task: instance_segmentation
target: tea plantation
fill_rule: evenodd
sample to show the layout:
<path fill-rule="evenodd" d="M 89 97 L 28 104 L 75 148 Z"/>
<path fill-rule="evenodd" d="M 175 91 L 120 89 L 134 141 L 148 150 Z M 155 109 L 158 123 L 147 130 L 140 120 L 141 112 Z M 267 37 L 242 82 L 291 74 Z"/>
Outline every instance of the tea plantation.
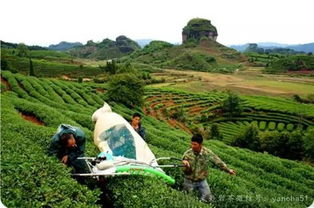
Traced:
<path fill-rule="evenodd" d="M 66 123 L 81 127 L 87 136 L 86 156 L 95 156 L 98 152 L 93 142 L 93 124 L 91 120 L 91 115 L 97 108 L 101 107 L 106 99 L 105 87 L 101 85 L 60 81 L 52 79 L 29 77 L 2 70 L 1 77 L 2 82 L 1 89 L 1 202 L 8 207 L 170 207 L 291 207 L 307 207 L 311 205 L 314 199 L 314 168 L 303 163 L 278 158 L 271 155 L 229 146 L 222 141 L 212 140 L 206 140 L 204 145 L 220 156 L 231 168 L 237 171 L 236 177 L 229 175 L 215 167 L 211 167 L 208 181 L 216 200 L 210 205 L 200 202 L 196 194 L 187 194 L 180 191 L 183 178 L 181 169 L 165 169 L 166 173 L 176 178 L 176 184 L 171 186 L 156 178 L 136 176 L 130 177 L 118 177 L 107 179 L 105 195 L 110 199 L 108 205 L 103 203 L 101 199 L 104 195 L 99 188 L 83 185 L 70 177 L 70 169 L 65 167 L 55 158 L 47 156 L 47 150 L 51 138 L 59 124 Z M 206 120 L 217 107 L 220 101 L 226 97 L 226 93 L 216 92 L 205 94 L 191 94 L 177 91 L 146 88 L 146 102 L 142 122 L 146 128 L 148 139 L 148 144 L 157 157 L 164 156 L 180 157 L 189 147 L 191 135 L 180 129 L 174 128 L 167 123 L 165 113 L 176 107 L 182 107 L 190 116 L 187 122 L 198 119 L 202 124 L 210 121 Z M 218 123 L 227 139 L 232 137 L 234 131 L 254 121 L 262 129 L 294 130 L 298 124 L 305 130 L 313 125 L 314 110 L 313 106 L 303 104 L 301 110 L 292 102 L 283 99 L 259 98 L 250 96 L 243 98 L 245 103 L 245 114 L 241 117 L 231 120 L 225 117 L 213 117 L 214 121 Z M 130 109 L 118 103 L 109 102 L 114 111 L 129 119 L 134 112 L 141 109 Z M 24 119 L 21 115 L 27 115 L 38 119 L 43 125 L 38 125 Z M 198 115 L 208 115 L 202 120 Z"/>

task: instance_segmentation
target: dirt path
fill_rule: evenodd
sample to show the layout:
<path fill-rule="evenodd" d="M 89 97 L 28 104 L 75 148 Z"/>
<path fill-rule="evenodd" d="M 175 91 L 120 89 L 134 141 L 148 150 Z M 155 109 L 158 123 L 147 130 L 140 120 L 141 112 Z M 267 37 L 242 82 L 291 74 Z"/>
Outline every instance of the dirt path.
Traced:
<path fill-rule="evenodd" d="M 101 88 L 96 88 L 96 91 L 100 93 L 105 93 L 107 91 Z"/>
<path fill-rule="evenodd" d="M 171 120 L 167 120 L 167 123 L 172 126 L 176 128 L 179 128 L 190 134 L 191 133 L 190 129 L 185 126 L 184 124 L 173 119 L 169 119 Z"/>
<path fill-rule="evenodd" d="M 193 106 L 190 108 L 189 109 L 188 113 L 191 114 L 197 114 L 203 110 L 207 109 L 205 107 Z"/>

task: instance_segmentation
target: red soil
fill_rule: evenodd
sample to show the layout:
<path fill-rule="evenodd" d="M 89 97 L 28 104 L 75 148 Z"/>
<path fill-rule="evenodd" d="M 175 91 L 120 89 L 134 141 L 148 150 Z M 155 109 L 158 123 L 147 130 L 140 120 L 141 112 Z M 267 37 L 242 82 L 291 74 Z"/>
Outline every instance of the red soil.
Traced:
<path fill-rule="evenodd" d="M 1 82 L 6 86 L 7 90 L 11 90 L 11 87 L 7 80 L 5 80 L 2 76 L 1 78 Z"/>
<path fill-rule="evenodd" d="M 31 122 L 36 124 L 42 126 L 45 124 L 37 118 L 36 117 L 36 116 L 30 113 L 28 113 L 20 112 L 20 114 L 23 118 L 24 119 Z"/>

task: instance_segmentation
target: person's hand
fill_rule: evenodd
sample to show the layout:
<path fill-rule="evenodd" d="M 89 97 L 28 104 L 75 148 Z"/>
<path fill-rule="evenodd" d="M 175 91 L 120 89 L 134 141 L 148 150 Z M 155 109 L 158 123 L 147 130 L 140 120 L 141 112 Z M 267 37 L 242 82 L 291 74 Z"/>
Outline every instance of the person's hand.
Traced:
<path fill-rule="evenodd" d="M 190 168 L 190 165 L 188 161 L 186 160 L 181 161 L 183 162 L 183 164 L 186 168 Z"/>
<path fill-rule="evenodd" d="M 231 169 L 229 169 L 228 173 L 232 175 L 236 175 L 236 171 Z"/>
<path fill-rule="evenodd" d="M 67 164 L 68 159 L 68 155 L 66 155 L 62 157 L 61 162 L 65 164 Z"/>

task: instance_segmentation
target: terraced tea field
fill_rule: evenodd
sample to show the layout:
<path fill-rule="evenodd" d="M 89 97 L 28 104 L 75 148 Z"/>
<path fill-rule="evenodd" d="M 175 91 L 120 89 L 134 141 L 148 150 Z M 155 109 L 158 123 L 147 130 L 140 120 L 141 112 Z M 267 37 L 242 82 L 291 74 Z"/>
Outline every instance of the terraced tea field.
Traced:
<path fill-rule="evenodd" d="M 314 200 L 314 171 L 313 167 L 301 163 L 243 149 L 229 146 L 222 142 L 213 140 L 205 141 L 205 146 L 210 148 L 222 158 L 229 166 L 237 171 L 237 176 L 231 176 L 214 167 L 210 167 L 210 174 L 208 180 L 216 201 L 211 205 L 201 203 L 196 195 L 183 193 L 181 187 L 183 177 L 180 169 L 165 170 L 167 174 L 173 176 L 177 181 L 174 186 L 170 186 L 155 178 L 137 176 L 131 177 L 119 177 L 108 179 L 106 186 L 106 194 L 101 194 L 99 188 L 83 186 L 70 177 L 70 170 L 62 165 L 57 159 L 47 156 L 46 152 L 51 138 L 59 124 L 66 123 L 81 127 L 87 135 L 86 155 L 95 156 L 98 152 L 93 143 L 92 135 L 94 126 L 91 120 L 92 113 L 101 106 L 106 98 L 105 87 L 101 85 L 69 82 L 50 79 L 28 77 L 2 70 L 1 79 L 1 200 L 7 207 L 102 207 L 101 197 L 106 197 L 112 207 L 248 207 L 308 207 Z M 212 120 L 204 121 L 215 112 L 219 113 L 220 102 L 226 97 L 226 93 L 216 92 L 198 94 L 164 89 L 146 88 L 146 102 L 144 110 L 142 123 L 146 128 L 149 146 L 157 156 L 169 156 L 180 157 L 189 147 L 191 135 L 179 127 L 175 128 L 168 124 L 166 112 L 170 112 L 175 108 L 180 107 L 189 115 L 187 121 L 177 123 L 188 128 L 192 121 L 199 121 L 198 125 L 209 125 L 215 121 L 222 127 L 224 135 L 228 138 L 228 134 L 252 122 L 256 122 L 261 129 L 277 129 L 283 131 L 294 130 L 298 124 L 304 129 L 313 126 L 314 108 L 309 105 L 300 105 L 285 99 L 271 99 L 267 97 L 256 97 L 252 96 L 242 97 L 245 103 L 245 114 L 234 121 L 224 117 L 217 117 Z M 114 111 L 129 119 L 134 112 L 142 109 L 130 109 L 117 103 L 109 102 Z M 21 114 L 31 116 L 42 123 L 39 125 L 24 119 Z"/>
<path fill-rule="evenodd" d="M 169 89 L 159 89 L 152 88 L 146 91 L 146 106 L 145 110 L 146 114 L 154 116 L 158 119 L 167 121 L 170 124 L 187 131 L 192 128 L 192 123 L 201 126 L 209 126 L 216 122 L 220 126 L 226 142 L 230 141 L 230 139 L 240 132 L 240 130 L 252 123 L 256 124 L 262 132 L 267 130 L 271 131 L 275 130 L 282 131 L 292 131 L 298 128 L 305 130 L 314 125 L 314 109 L 313 105 L 297 103 L 288 99 L 257 96 L 242 96 L 242 103 L 244 112 L 240 116 L 232 117 L 224 116 L 221 111 L 222 101 L 227 97 L 226 93 L 215 91 L 207 93 L 190 93 Z M 183 109 L 186 119 L 183 123 L 172 120 L 170 115 L 177 109 Z"/>

